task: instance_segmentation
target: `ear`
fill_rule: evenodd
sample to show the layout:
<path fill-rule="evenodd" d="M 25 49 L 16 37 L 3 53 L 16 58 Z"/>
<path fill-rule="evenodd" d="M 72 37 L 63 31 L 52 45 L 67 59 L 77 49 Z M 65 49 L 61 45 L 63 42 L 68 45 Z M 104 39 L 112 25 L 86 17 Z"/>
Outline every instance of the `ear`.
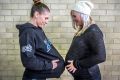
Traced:
<path fill-rule="evenodd" d="M 38 18 L 39 14 L 40 16 L 39 12 L 35 11 L 34 16 L 36 18 Z"/>

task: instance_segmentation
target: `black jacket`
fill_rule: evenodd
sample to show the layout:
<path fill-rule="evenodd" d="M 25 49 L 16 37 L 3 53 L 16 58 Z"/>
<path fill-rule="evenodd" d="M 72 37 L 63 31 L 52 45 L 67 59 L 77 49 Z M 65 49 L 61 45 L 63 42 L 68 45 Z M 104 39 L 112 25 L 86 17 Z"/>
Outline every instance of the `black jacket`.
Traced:
<path fill-rule="evenodd" d="M 62 57 L 55 48 L 52 44 L 47 38 L 44 32 L 41 28 L 36 27 L 30 23 L 26 23 L 24 24 L 15 26 L 19 29 L 19 41 L 20 45 L 21 59 L 22 62 L 24 67 L 25 67 L 25 71 L 23 76 L 25 77 L 32 78 L 50 78 L 61 77 L 59 76 L 63 73 L 64 69 L 64 61 Z M 52 70 L 52 65 L 51 61 L 55 59 L 59 59 L 60 61 L 58 63 L 58 67 L 56 69 Z"/>
<path fill-rule="evenodd" d="M 74 60 L 74 66 L 80 71 L 76 71 L 76 73 L 72 75 L 78 75 L 82 74 L 80 75 L 84 74 L 84 71 L 85 69 L 88 70 L 89 74 L 92 76 L 93 80 L 100 80 L 101 78 L 99 68 L 97 64 L 98 64 L 105 61 L 106 57 L 106 53 L 103 39 L 103 35 L 101 31 L 97 25 L 96 24 L 92 24 L 83 34 L 80 35 L 82 36 L 75 36 L 73 39 L 72 43 L 68 52 L 66 56 L 66 60 L 65 60 L 68 65 L 67 60 Z"/>

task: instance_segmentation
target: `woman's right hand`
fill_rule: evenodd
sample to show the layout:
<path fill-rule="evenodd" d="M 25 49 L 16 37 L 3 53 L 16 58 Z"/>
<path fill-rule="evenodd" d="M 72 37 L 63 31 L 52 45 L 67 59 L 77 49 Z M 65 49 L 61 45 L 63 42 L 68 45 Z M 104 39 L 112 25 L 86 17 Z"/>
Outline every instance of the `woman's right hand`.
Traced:
<path fill-rule="evenodd" d="M 57 68 L 59 60 L 52 60 L 52 65 L 53 65 L 52 69 L 53 69 Z"/>

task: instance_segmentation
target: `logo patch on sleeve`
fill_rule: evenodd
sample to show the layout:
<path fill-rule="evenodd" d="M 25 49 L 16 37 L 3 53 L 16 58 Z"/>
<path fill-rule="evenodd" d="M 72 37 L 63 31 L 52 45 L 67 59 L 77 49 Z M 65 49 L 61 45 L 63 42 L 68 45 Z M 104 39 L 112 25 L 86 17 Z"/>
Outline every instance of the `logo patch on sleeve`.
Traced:
<path fill-rule="evenodd" d="M 29 43 L 28 45 L 22 47 L 22 52 L 32 52 L 32 47 Z"/>

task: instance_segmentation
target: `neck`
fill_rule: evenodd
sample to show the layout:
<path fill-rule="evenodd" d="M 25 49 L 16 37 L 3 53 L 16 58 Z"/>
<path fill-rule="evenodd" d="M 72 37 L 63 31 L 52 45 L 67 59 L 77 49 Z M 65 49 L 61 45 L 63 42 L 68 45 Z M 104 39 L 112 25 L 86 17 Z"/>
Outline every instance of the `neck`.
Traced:
<path fill-rule="evenodd" d="M 29 22 L 35 26 L 35 27 L 39 27 L 38 26 L 35 19 L 33 17 Z"/>

